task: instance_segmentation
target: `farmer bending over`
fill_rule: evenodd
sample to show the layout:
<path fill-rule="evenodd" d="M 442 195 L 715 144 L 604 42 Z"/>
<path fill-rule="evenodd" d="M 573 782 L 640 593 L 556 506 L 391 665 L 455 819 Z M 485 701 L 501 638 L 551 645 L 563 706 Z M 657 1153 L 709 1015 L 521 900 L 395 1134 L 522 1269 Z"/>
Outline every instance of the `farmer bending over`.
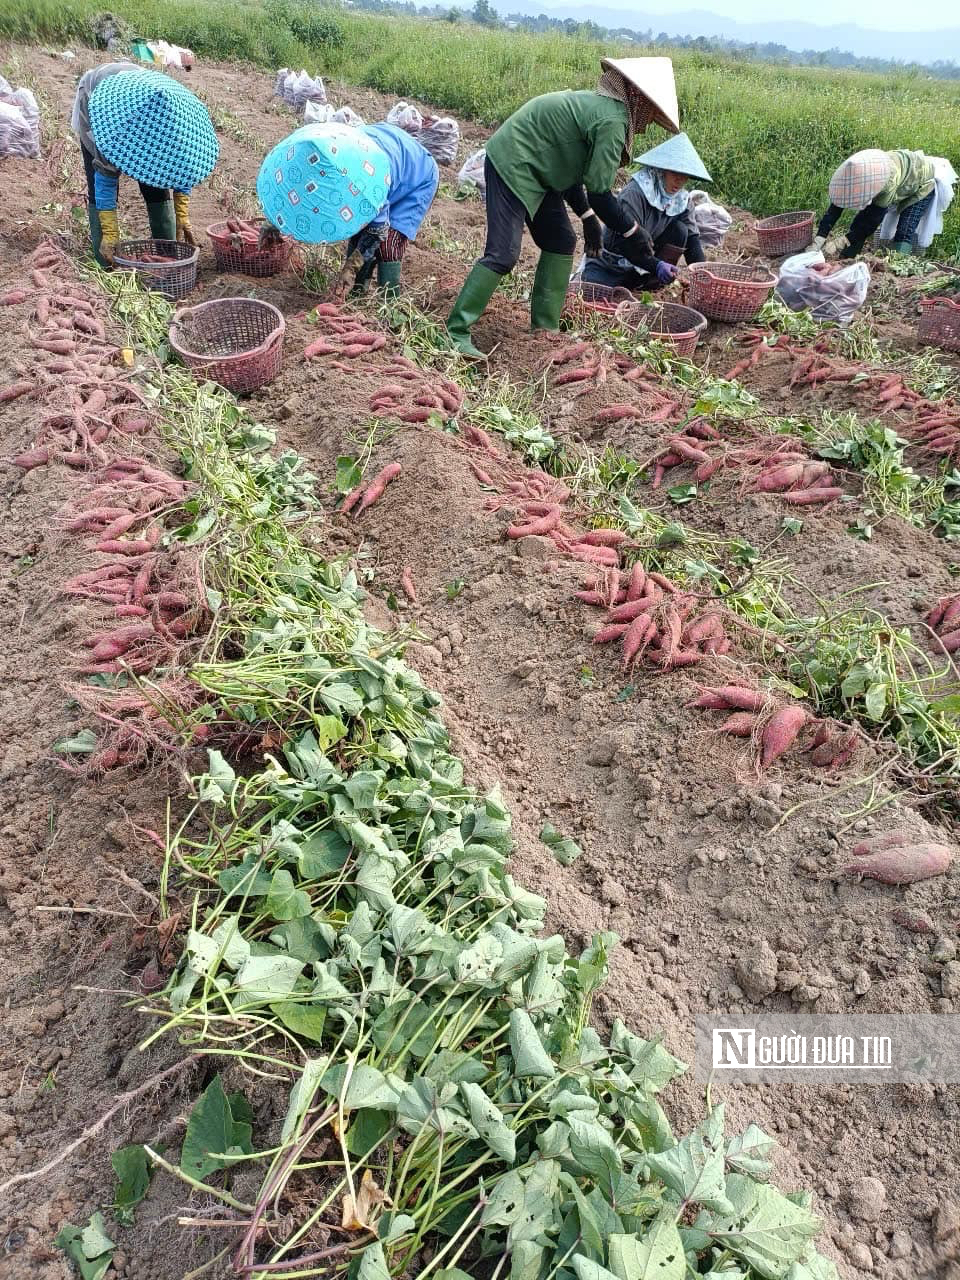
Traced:
<path fill-rule="evenodd" d="M 335 290 L 341 294 L 365 289 L 376 267 L 378 282 L 387 294 L 395 294 L 399 286 L 401 265 L 408 243 L 414 240 L 438 189 L 439 173 L 435 160 L 415 138 L 392 124 L 382 123 L 357 128 L 333 123 L 303 126 L 277 145 L 264 159 L 257 181 L 257 193 L 269 224 L 259 239 L 264 248 L 282 234 L 309 245 L 347 240 L 346 252 Z"/>
<path fill-rule="evenodd" d="M 656 290 L 676 277 L 676 265 L 682 257 L 687 263 L 703 262 L 705 257 L 685 187 L 690 177 L 711 182 L 710 176 L 687 135 L 680 133 L 640 156 L 636 162 L 641 166 L 619 194 L 618 205 L 623 218 L 637 222 L 638 232 L 627 239 L 607 226 L 600 257 L 586 259 L 581 275 L 583 282 L 630 289 Z"/>
<path fill-rule="evenodd" d="M 825 249 L 830 257 L 835 251 L 840 258 L 852 258 L 862 252 L 865 242 L 878 230 L 891 209 L 896 208 L 898 216 L 893 237 L 895 252 L 909 254 L 921 221 L 934 204 L 936 179 L 934 161 L 919 151 L 867 149 L 856 153 L 843 162 L 834 173 L 829 184 L 830 205 L 820 221 L 813 243 L 817 249 Z M 845 209 L 858 209 L 847 234 L 827 243 L 827 238 Z"/>
<path fill-rule="evenodd" d="M 582 221 L 586 254 L 596 256 L 602 251 L 602 223 L 627 242 L 641 232 L 635 216 L 623 208 L 611 192 L 619 166 L 630 162 L 634 137 L 654 121 L 676 134 L 679 124 L 672 62 L 667 58 L 602 59 L 603 72 L 597 90 L 553 92 L 525 102 L 496 132 L 487 143 L 485 166 L 487 236 L 484 256 L 473 266 L 446 323 L 453 345 L 466 356 L 484 358 L 471 340 L 471 330 L 503 278 L 519 260 L 524 224 L 529 228 L 540 253 L 530 298 L 531 327 L 535 330 L 557 331 L 572 268 L 576 237 L 566 210 L 567 203 Z"/>
<path fill-rule="evenodd" d="M 212 173 L 220 150 L 210 117 L 199 99 L 170 76 L 120 61 L 95 67 L 80 78 L 70 123 L 80 142 L 88 190 L 88 216 L 94 254 L 102 266 L 111 266 L 119 235 L 117 209 L 119 179 L 122 173 L 138 181 L 146 208 L 152 238 L 195 245 L 189 218 L 189 192 Z"/>

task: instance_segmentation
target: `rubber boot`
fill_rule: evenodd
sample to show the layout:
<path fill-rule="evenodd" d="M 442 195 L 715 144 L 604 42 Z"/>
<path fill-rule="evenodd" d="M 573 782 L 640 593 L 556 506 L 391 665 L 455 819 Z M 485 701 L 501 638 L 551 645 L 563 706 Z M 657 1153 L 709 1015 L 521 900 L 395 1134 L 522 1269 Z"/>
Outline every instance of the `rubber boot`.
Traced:
<path fill-rule="evenodd" d="M 471 270 L 446 321 L 447 333 L 454 347 L 463 355 L 476 359 L 486 359 L 485 355 L 474 346 L 471 339 L 471 329 L 482 314 L 502 280 L 502 276 L 477 262 Z"/>
<path fill-rule="evenodd" d="M 146 202 L 146 206 L 151 237 L 157 240 L 176 241 L 176 219 L 172 201 Z"/>
<path fill-rule="evenodd" d="M 893 247 L 893 251 L 899 254 L 908 255 L 912 253 L 912 246 L 910 242 L 904 241 L 899 241 L 894 243 Z"/>
<path fill-rule="evenodd" d="M 537 266 L 530 298 L 531 330 L 558 331 L 573 265 L 573 256 L 541 252 Z"/>
<path fill-rule="evenodd" d="M 100 256 L 100 247 L 102 240 L 102 230 L 99 215 L 95 205 L 91 203 L 88 207 L 88 220 L 91 238 L 92 252 L 98 264 L 105 269 L 110 269 L 111 265 Z"/>
<path fill-rule="evenodd" d="M 402 262 L 398 261 L 379 261 L 377 265 L 378 284 L 385 298 L 391 299 L 397 296 L 399 292 Z"/>

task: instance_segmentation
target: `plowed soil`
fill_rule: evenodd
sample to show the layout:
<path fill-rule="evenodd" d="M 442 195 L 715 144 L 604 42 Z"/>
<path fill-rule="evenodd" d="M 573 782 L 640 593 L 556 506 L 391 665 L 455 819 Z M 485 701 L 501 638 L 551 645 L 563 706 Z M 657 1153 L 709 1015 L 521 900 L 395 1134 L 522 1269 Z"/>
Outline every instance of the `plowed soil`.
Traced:
<path fill-rule="evenodd" d="M 945 956 L 960 943 L 960 862 L 945 876 L 900 889 L 841 875 L 850 843 L 874 824 L 855 817 L 867 790 L 820 775 L 796 755 L 758 779 L 742 742 L 715 734 L 715 719 L 687 709 L 698 673 L 623 676 L 615 655 L 590 644 L 598 614 L 571 598 L 584 575 L 543 540 L 505 538 L 509 513 L 493 511 L 458 439 L 424 424 L 380 435 L 374 462 L 401 461 L 403 477 L 359 520 L 337 515 L 332 482 L 336 457 L 356 450 L 395 343 L 347 372 L 301 355 L 314 332 L 305 315 L 316 301 L 293 273 L 269 280 L 217 276 L 206 244 L 196 299 L 255 295 L 282 308 L 288 321 L 284 371 L 250 406 L 322 478 L 328 503 L 327 548 L 352 551 L 372 575 L 370 615 L 378 624 L 414 623 L 423 636 L 408 656 L 444 699 L 447 722 L 475 785 L 501 784 L 518 832 L 517 877 L 551 901 L 550 924 L 574 944 L 608 928 L 623 938 L 598 1016 L 621 1016 L 689 1062 L 698 1012 L 960 1012 Z M 59 1227 L 111 1202 L 110 1152 L 126 1141 L 179 1142 L 189 1101 L 212 1066 L 193 1064 L 116 1114 L 98 1139 L 66 1149 L 123 1094 L 178 1060 L 174 1044 L 138 1052 L 149 1027 L 137 1009 L 138 978 L 155 958 L 159 854 L 143 830 L 162 830 L 184 795 L 181 768 L 124 769 L 97 781 L 71 775 L 50 755 L 53 742 L 84 727 L 83 714 L 65 698 L 61 678 L 93 615 L 57 593 L 77 551 L 61 530 L 73 478 L 65 468 L 4 469 L 0 585 L 3 822 L 0 867 L 4 1033 L 0 1057 L 0 1175 L 6 1177 L 66 1156 L 47 1174 L 6 1193 L 0 1230 L 0 1277 L 62 1280 L 71 1270 L 51 1242 Z M 783 1187 L 810 1187 L 828 1224 L 823 1245 L 846 1278 L 868 1273 L 890 1280 L 960 1279 L 960 1095 L 952 1086 L 736 1087 L 724 1091 L 733 1124 L 755 1122 L 782 1141 L 775 1177 Z M 849 535 L 850 508 L 838 505 L 804 514 L 804 530 L 785 547 L 793 575 L 815 599 L 836 599 L 857 588 L 896 624 L 908 625 L 954 582 L 956 547 L 899 519 L 885 519 L 866 543 Z M 46 234 L 66 232 L 80 249 L 86 224 L 81 165 L 66 124 L 76 76 L 100 56 L 83 50 L 74 64 L 21 46 L 8 51 L 14 78 L 35 88 L 44 103 L 44 159 L 0 161 L 0 293 L 23 279 L 23 260 Z M 231 214 L 253 215 L 253 184 L 262 154 L 296 125 L 293 115 L 270 100 L 271 76 L 232 66 L 198 65 L 184 81 L 204 95 L 220 131 L 222 156 L 214 177 L 193 198 L 194 229 Z M 453 169 L 403 270 L 431 315 L 443 316 L 484 236 L 482 203 L 452 199 Z M 133 1231 L 122 1232 L 114 1273 L 129 1280 L 176 1280 L 222 1247 L 177 1225 L 186 1190 L 158 1176 Z M 644 459 L 666 434 L 659 423 L 603 428 L 588 421 L 600 406 L 631 395 L 616 373 L 582 401 L 553 388 L 544 394 L 543 425 L 561 438 L 619 445 Z M 529 333 L 525 304 L 502 294 L 476 329 L 494 375 L 534 384 L 555 342 Z M 679 514 L 692 525 L 766 546 L 789 510 L 776 495 L 744 495 L 731 479 Z M 800 416 L 858 400 L 850 390 L 791 392 L 787 360 L 774 354 L 744 381 L 763 402 Z M 884 307 L 874 307 L 875 334 L 901 349 L 915 350 L 909 290 L 884 280 Z M 878 826 L 906 825 L 950 844 L 957 836 L 948 821 L 904 792 L 885 808 Z M 30 445 L 36 410 L 20 401 L 0 407 L 4 455 Z M 714 325 L 696 358 L 720 374 L 740 356 L 731 329 Z M 673 1087 L 666 1102 L 681 1132 L 702 1116 L 702 1091 L 690 1080 Z M 577 839 L 585 853 L 571 867 L 560 867 L 537 838 L 545 820 Z M 378 94 L 336 86 L 330 96 L 375 121 L 392 103 Z M 0 373 L 11 373 L 25 336 L 7 322 Z M 746 214 L 740 215 L 725 250 L 755 256 Z M 132 228 L 145 221 L 135 186 L 124 184 L 121 218 Z M 855 1186 L 866 1175 L 881 1182 L 886 1197 L 866 1212 Z M 483 131 L 466 125 L 457 164 L 483 141 Z M 269 1121 L 285 1099 L 258 1096 L 258 1121 Z M 671 503 L 641 485 L 636 500 L 666 513 Z M 406 602 L 399 585 L 409 566 L 419 601 Z"/>

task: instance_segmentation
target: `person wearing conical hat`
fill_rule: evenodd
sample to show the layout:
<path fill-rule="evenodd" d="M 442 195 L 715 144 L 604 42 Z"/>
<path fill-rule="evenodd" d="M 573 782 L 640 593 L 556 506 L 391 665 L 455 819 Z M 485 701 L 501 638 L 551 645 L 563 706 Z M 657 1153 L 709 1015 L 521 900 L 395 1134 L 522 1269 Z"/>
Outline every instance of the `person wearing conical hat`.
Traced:
<path fill-rule="evenodd" d="M 195 244 L 190 222 L 189 193 L 213 171 L 220 149 L 209 114 L 199 99 L 171 76 L 126 62 L 103 64 L 87 72 L 79 81 L 70 123 L 80 142 L 88 190 L 88 217 L 94 253 L 101 265 L 110 267 L 119 237 L 117 207 L 119 180 L 123 174 L 137 181 L 146 207 L 152 238 Z"/>
<path fill-rule="evenodd" d="M 618 203 L 624 219 L 632 219 L 638 226 L 638 233 L 627 239 L 608 226 L 604 233 L 600 257 L 587 259 L 580 277 L 584 282 L 630 289 L 657 289 L 670 282 L 676 275 L 678 263 L 682 257 L 687 263 L 703 262 L 705 257 L 686 188 L 689 179 L 711 181 L 710 175 L 686 133 L 680 133 L 639 156 L 636 162 L 640 167 L 620 193 Z"/>
<path fill-rule="evenodd" d="M 853 154 L 836 169 L 829 184 L 829 206 L 819 223 L 813 243 L 817 249 L 829 248 L 831 257 L 835 252 L 840 258 L 852 258 L 861 253 L 867 240 L 878 230 L 891 209 L 896 209 L 898 216 L 894 236 L 894 249 L 900 253 L 910 253 L 919 224 L 935 199 L 936 175 L 934 161 L 919 151 L 866 149 Z M 835 237 L 827 247 L 828 237 L 844 211 L 857 210 L 846 236 Z"/>
<path fill-rule="evenodd" d="M 596 90 L 553 92 L 531 99 L 506 120 L 487 143 L 485 165 L 487 235 L 484 255 L 474 264 L 445 324 L 454 348 L 471 358 L 484 358 L 472 341 L 471 330 L 505 275 L 515 267 L 520 255 L 523 230 L 526 224 L 540 252 L 530 298 L 531 327 L 535 330 L 557 331 L 573 263 L 576 236 L 567 213 L 567 204 L 581 220 L 587 254 L 600 254 L 604 224 L 628 241 L 640 232 L 637 224 L 621 207 L 612 192 L 619 167 L 630 162 L 634 137 L 654 121 L 675 134 L 679 129 L 676 92 L 671 59 L 662 57 L 601 60 L 602 74 Z"/>
<path fill-rule="evenodd" d="M 287 235 L 301 243 L 323 244 L 346 241 L 346 252 L 335 287 L 335 292 L 363 291 L 376 268 L 379 285 L 388 296 L 398 292 L 402 262 L 408 243 L 414 240 L 439 187 L 439 169 L 433 157 L 419 141 L 397 126 L 385 122 L 357 127 L 331 123 L 305 125 L 277 144 L 264 159 L 257 180 L 257 195 L 269 224 L 260 235 L 260 246 L 267 247 L 278 235 Z"/>

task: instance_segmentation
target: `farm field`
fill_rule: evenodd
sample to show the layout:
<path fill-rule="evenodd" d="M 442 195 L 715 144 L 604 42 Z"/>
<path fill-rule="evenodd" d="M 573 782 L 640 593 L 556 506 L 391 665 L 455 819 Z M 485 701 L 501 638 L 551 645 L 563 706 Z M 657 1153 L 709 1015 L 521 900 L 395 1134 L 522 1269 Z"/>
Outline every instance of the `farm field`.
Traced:
<path fill-rule="evenodd" d="M 25 294 L 4 307 L 3 383 L 31 388 L 0 405 L 4 456 L 49 451 L 4 467 L 3 596 L 3 982 L 6 1034 L 0 1056 L 1 1276 L 62 1280 L 74 1273 L 53 1237 L 101 1210 L 116 1277 L 338 1274 L 383 1206 L 349 1179 L 371 1147 L 388 1143 L 396 1219 L 387 1275 L 542 1275 L 551 1269 L 535 1240 L 482 1261 L 438 1244 L 445 1215 L 489 1212 L 476 1193 L 477 1170 L 506 1188 L 504 1142 L 540 1142 L 530 1166 L 551 1164 L 547 1111 L 510 1093 L 501 1073 L 547 1080 L 560 1060 L 597 1115 L 613 1087 L 582 1046 L 586 1018 L 641 1085 L 616 1134 L 662 1157 L 674 1134 L 706 1133 L 703 1089 L 667 1055 L 690 1063 L 697 1012 L 960 1013 L 958 866 L 902 886 L 849 873 L 857 841 L 896 828 L 928 846 L 953 846 L 960 800 L 960 685 L 943 621 L 924 623 L 935 603 L 960 591 L 960 478 L 932 452 L 960 411 L 960 361 L 915 343 L 919 291 L 951 278 L 916 263 L 901 277 L 877 260 L 865 313 L 845 335 L 770 307 L 761 326 L 713 326 L 688 362 L 592 319 L 557 340 L 526 331 L 531 252 L 475 330 L 491 357 L 486 371 L 449 360 L 437 330 L 483 237 L 483 205 L 444 186 L 403 270 L 410 287 L 396 305 L 362 304 L 363 355 L 338 352 L 338 316 L 316 311 L 329 264 L 314 257 L 269 280 L 217 274 L 206 243 L 194 302 L 240 294 L 273 303 L 286 317 L 285 360 L 277 381 L 236 408 L 164 362 L 167 313 L 124 281 L 84 269 L 83 171 L 65 125 L 77 70 L 35 46 L 4 47 L 2 73 L 35 89 L 44 110 L 44 158 L 1 162 L 0 295 Z M 812 1194 L 821 1260 L 801 1263 L 807 1206 L 780 1222 L 764 1259 L 728 1225 L 717 1275 L 955 1280 L 960 1276 L 960 1099 L 952 1086 L 716 1088 L 729 1136 L 755 1125 L 777 1142 L 771 1185 Z M 209 105 L 223 148 L 214 178 L 194 195 L 193 227 L 257 212 L 252 187 L 262 154 L 295 125 L 261 69 L 202 61 L 187 82 Z M 660 627 L 629 660 L 624 637 L 593 643 L 608 610 L 576 595 L 645 589 Z M 144 540 L 122 606 L 95 572 L 123 555 L 90 509 L 132 505 L 135 485 L 142 518 L 114 538 Z M 697 1217 L 663 1158 L 619 1226 Z M 115 1204 L 114 1151 L 144 1142 L 163 1159 L 129 1224 Z M 438 1085 L 464 1068 L 459 1051 L 475 1052 L 504 1115 L 452 1104 Z M 759 717 L 738 737 L 720 730 L 739 705 L 692 708 L 705 686 L 760 692 Z M 408 1052 L 433 1065 L 434 1093 L 398 1107 L 388 1076 L 409 1074 Z M 796 483 L 842 493 L 822 506 L 760 482 L 779 450 Z M 564 1184 L 566 1256 L 587 1250 L 593 1213 Z M 349 1075 L 363 1076 L 387 1128 L 347 1126 Z M 401 470 L 367 509 L 344 514 L 342 496 L 396 462 Z M 344 85 L 330 95 L 377 120 L 395 99 Z M 757 261 L 750 215 L 739 209 L 723 255 Z M 329 978 L 325 995 L 288 1002 L 296 978 L 309 956 Z M 430 962 L 456 945 L 460 989 L 435 996 Z M 389 909 L 388 973 L 359 958 Z M 35 345 L 65 296 L 77 337 Z M 319 791 L 337 795 L 339 826 L 304 820 Z M 305 1061 L 318 1094 L 288 1108 L 291 1082 Z M 199 1143 L 195 1103 L 201 1091 L 222 1122 Z M 122 186 L 122 223 L 138 228 L 144 213 L 131 183 Z M 671 1277 L 652 1246 L 626 1275 Z M 213 1193 L 184 1185 L 184 1138 L 203 1148 L 189 1168 Z M 492 1142 L 485 1165 L 463 1139 L 467 1119 Z M 493 980 L 508 944 L 525 988 Z M 242 1161 L 252 1147 L 281 1147 L 293 1163 Z M 435 1042 L 451 1021 L 461 1036 L 438 1063 Z M 81 395 L 96 432 L 78 432 L 72 401 Z M 793 742 L 782 709 L 800 706 L 807 717 Z M 595 1198 L 611 1173 L 590 1147 Z M 457 165 L 486 135 L 467 123 Z M 756 1170 L 728 1153 L 728 1185 Z M 807 750 L 821 724 L 832 751 Z M 111 358 L 118 347 L 135 353 L 125 373 Z M 117 626 L 151 635 L 98 640 Z M 110 668 L 126 654 L 136 680 Z M 615 1156 L 622 1177 L 643 1165 Z"/>

